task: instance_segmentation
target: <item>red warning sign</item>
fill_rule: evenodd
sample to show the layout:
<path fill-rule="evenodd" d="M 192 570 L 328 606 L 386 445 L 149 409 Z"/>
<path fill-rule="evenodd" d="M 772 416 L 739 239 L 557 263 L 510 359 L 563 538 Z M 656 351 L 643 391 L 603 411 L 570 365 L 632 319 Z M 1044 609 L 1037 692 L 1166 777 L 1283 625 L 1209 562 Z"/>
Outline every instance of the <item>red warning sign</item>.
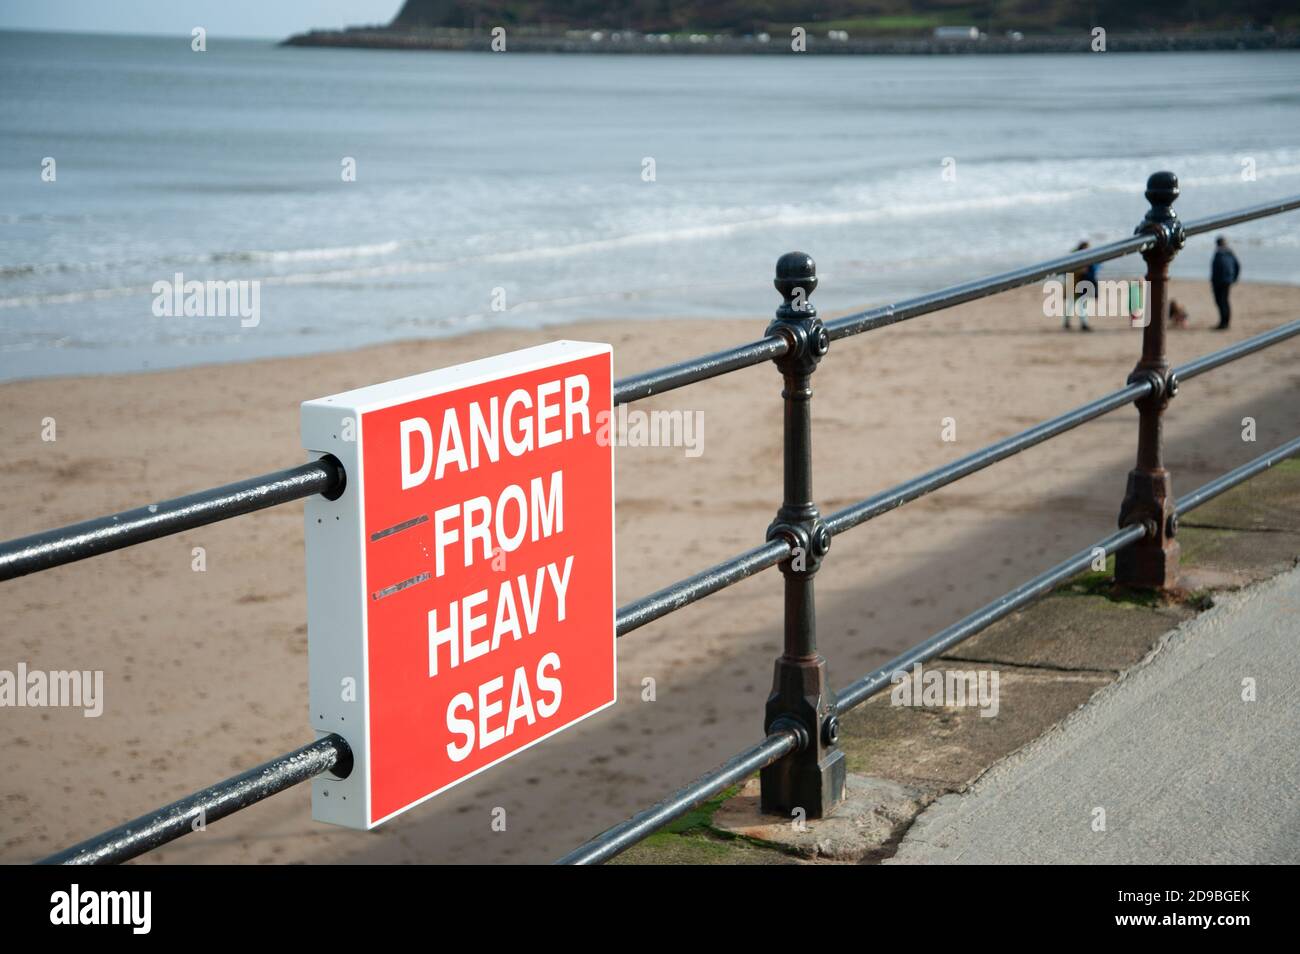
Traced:
<path fill-rule="evenodd" d="M 304 404 L 304 443 L 343 460 L 349 484 L 339 501 L 313 500 L 307 514 L 309 597 L 309 637 L 315 729 L 343 734 L 355 751 L 356 765 L 347 780 L 320 779 L 313 801 L 316 818 L 369 828 L 613 703 L 615 691 L 612 443 L 608 438 L 612 401 L 612 356 L 608 345 L 559 342 Z M 355 523 L 359 577 L 353 581 L 320 566 L 343 540 L 348 521 Z M 342 588 L 362 605 L 341 610 L 361 624 L 357 634 L 338 624 Z M 345 668 L 360 663 L 352 705 L 324 698 L 347 690 Z M 365 812 L 345 807 L 344 791 L 363 779 Z"/>

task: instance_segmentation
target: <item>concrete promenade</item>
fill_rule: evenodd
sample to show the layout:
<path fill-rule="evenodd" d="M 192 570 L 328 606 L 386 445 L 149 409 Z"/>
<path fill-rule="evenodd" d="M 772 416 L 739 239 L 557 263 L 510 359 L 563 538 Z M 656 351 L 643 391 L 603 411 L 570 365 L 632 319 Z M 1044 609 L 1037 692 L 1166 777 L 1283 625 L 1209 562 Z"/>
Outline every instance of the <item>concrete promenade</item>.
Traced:
<path fill-rule="evenodd" d="M 916 819 L 890 863 L 1087 863 L 1142 864 L 1295 863 L 1300 860 L 1300 619 L 1300 568 L 1232 595 L 1171 633 L 1149 661 L 1102 691 L 1064 723 L 987 773 L 969 793 L 942 796 Z"/>

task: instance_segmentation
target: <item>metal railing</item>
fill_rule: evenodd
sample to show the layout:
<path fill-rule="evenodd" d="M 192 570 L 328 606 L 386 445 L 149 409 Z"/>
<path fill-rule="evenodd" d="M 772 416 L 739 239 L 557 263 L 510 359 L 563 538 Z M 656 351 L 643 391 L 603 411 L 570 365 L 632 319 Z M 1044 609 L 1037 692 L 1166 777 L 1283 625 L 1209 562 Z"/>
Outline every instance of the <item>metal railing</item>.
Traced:
<path fill-rule="evenodd" d="M 784 498 L 763 544 L 618 609 L 615 629 L 619 637 L 767 569 L 780 566 L 785 580 L 785 643 L 765 710 L 766 738 L 648 809 L 602 833 L 559 860 L 563 864 L 602 863 L 755 772 L 760 772 L 763 810 L 784 813 L 801 806 L 810 819 L 831 813 L 843 796 L 844 756 L 838 747 L 839 717 L 887 686 L 893 673 L 933 658 L 1092 566 L 1099 552 L 1116 556 L 1116 580 L 1131 587 L 1169 587 L 1178 566 L 1177 518 L 1284 459 L 1300 453 L 1300 436 L 1174 501 L 1163 464 L 1161 417 L 1180 383 L 1300 334 L 1300 319 L 1170 369 L 1165 359 L 1168 265 L 1188 236 L 1300 208 L 1300 195 L 1182 224 L 1171 207 L 1179 192 L 1172 173 L 1155 173 L 1146 184 L 1150 209 L 1133 237 L 823 323 L 808 298 L 818 284 L 812 258 L 799 252 L 781 256 L 775 282 L 784 299 L 763 339 L 620 380 L 614 384 L 614 403 L 628 403 L 770 361 L 782 371 L 784 387 Z M 815 504 L 811 484 L 811 377 L 832 342 L 1133 253 L 1145 258 L 1150 294 L 1141 359 L 1124 387 L 822 518 Z M 1138 456 L 1120 512 L 1120 528 L 838 691 L 831 690 L 816 643 L 813 580 L 834 536 L 1130 403 L 1140 410 Z M 337 498 L 347 485 L 339 462 L 328 456 L 312 463 L 122 513 L 0 544 L 0 580 L 6 580 L 316 494 Z M 327 771 L 346 778 L 353 759 L 345 738 L 331 735 L 44 859 L 42 863 L 99 864 L 126 861 L 194 830 L 196 820 L 214 821 Z"/>

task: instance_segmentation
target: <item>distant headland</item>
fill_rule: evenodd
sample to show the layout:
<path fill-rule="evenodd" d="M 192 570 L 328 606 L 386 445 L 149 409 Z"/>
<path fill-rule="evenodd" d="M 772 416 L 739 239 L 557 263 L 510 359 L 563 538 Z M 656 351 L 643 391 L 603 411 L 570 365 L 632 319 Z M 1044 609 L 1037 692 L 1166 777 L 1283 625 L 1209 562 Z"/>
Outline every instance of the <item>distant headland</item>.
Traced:
<path fill-rule="evenodd" d="M 781 0 L 751 5 L 685 0 L 649 4 L 635 0 L 610 0 L 601 4 L 563 0 L 407 0 L 391 23 L 328 31 L 314 30 L 287 38 L 283 45 L 382 49 L 635 54 L 934 54 L 1194 51 L 1300 49 L 1300 15 L 1287 0 L 1261 0 L 1244 6 L 1234 0 L 1172 0 L 1159 6 L 1131 4 L 1131 0 L 1096 0 L 1085 7 L 1066 0 L 997 0 L 970 8 L 942 0 Z"/>

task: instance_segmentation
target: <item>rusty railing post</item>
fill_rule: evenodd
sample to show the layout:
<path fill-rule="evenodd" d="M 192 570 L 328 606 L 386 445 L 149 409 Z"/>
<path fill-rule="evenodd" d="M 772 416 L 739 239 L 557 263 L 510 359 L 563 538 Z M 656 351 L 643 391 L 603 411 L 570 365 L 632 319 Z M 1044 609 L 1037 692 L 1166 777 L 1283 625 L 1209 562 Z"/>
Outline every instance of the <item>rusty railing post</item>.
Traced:
<path fill-rule="evenodd" d="M 1175 538 L 1177 526 L 1171 480 L 1163 462 L 1163 414 L 1179 383 L 1170 370 L 1165 351 L 1169 264 L 1186 241 L 1183 227 L 1172 207 L 1179 194 L 1178 179 L 1172 172 L 1157 172 L 1149 177 L 1145 195 L 1151 206 L 1136 232 L 1154 235 L 1157 244 L 1142 254 L 1147 264 L 1146 280 L 1149 284 L 1148 320 L 1143 332 L 1142 356 L 1128 380 L 1132 383 L 1145 380 L 1152 383 L 1152 392 L 1135 403 L 1139 413 L 1139 436 L 1136 466 L 1129 474 L 1118 525 L 1146 524 L 1147 536 L 1116 554 L 1115 581 L 1126 585 L 1145 588 L 1173 588 L 1178 574 L 1180 547 Z"/>
<path fill-rule="evenodd" d="M 813 500 L 811 437 L 812 374 L 829 347 L 829 336 L 809 299 L 817 284 L 815 264 L 809 255 L 791 251 L 777 261 L 774 284 L 784 299 L 766 333 L 782 336 L 789 344 L 788 352 L 774 361 L 783 375 L 784 423 L 784 501 L 767 533 L 768 539 L 786 539 L 793 555 L 780 564 L 785 589 L 784 650 L 776 662 L 773 687 L 765 709 L 765 732 L 793 727 L 801 742 L 799 749 L 760 772 L 762 811 L 787 815 L 802 808 L 805 818 L 815 819 L 829 814 L 844 798 L 846 769 L 844 753 L 837 747 L 839 728 L 834 713 L 834 694 L 828 683 L 826 661 L 817 651 L 813 578 L 830 546 L 831 536 Z"/>

